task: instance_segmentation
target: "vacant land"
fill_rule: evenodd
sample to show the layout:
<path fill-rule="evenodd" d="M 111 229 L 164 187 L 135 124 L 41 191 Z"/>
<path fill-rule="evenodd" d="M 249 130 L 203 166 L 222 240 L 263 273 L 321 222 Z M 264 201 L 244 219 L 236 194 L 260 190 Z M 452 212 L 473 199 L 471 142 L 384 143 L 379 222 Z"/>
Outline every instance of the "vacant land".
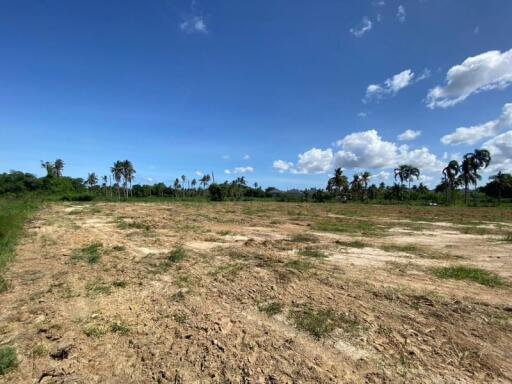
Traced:
<path fill-rule="evenodd" d="M 412 383 L 435 383 L 510 382 L 512 378 L 512 241 L 512 210 L 319 204 L 241 203 L 107 204 L 51 204 L 40 210 L 25 227 L 25 233 L 17 247 L 17 255 L 4 274 L 5 288 L 0 297 L 0 383 Z"/>

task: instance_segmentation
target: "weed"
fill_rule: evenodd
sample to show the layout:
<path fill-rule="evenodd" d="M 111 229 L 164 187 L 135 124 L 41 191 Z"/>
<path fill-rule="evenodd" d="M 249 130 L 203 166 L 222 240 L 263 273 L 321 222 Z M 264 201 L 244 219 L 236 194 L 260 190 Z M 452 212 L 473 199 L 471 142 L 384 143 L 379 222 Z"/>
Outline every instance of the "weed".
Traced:
<path fill-rule="evenodd" d="M 113 333 L 119 333 L 124 335 L 125 334 L 129 333 L 129 327 L 121 323 L 115 323 L 110 325 L 110 331 Z"/>
<path fill-rule="evenodd" d="M 103 326 L 102 326 L 95 324 L 88 324 L 83 327 L 83 332 L 86 336 L 91 337 L 97 338 L 102 336 L 106 334 L 107 333 L 107 329 Z"/>
<path fill-rule="evenodd" d="M 504 235 L 501 239 L 501 241 L 506 242 L 512 243 L 512 233 L 508 233 Z"/>
<path fill-rule="evenodd" d="M 275 302 L 271 302 L 269 303 L 260 305 L 258 308 L 261 311 L 265 313 L 269 316 L 273 316 L 282 312 L 283 310 L 283 306 L 281 303 Z"/>
<path fill-rule="evenodd" d="M 5 346 L 0 348 L 0 375 L 4 375 L 13 369 L 17 367 L 18 361 L 16 351 L 12 346 Z"/>
<path fill-rule="evenodd" d="M 96 279 L 96 280 L 90 282 L 86 284 L 86 291 L 87 289 L 89 295 L 107 294 L 111 293 L 111 286 L 100 279 Z"/>
<path fill-rule="evenodd" d="M 117 280 L 112 283 L 113 288 L 114 287 L 119 288 L 126 288 L 128 284 L 125 280 Z"/>
<path fill-rule="evenodd" d="M 95 264 L 100 260 L 101 256 L 100 252 L 103 246 L 101 242 L 96 242 L 89 245 L 73 251 L 71 258 L 77 261 L 86 261 L 90 264 Z"/>
<path fill-rule="evenodd" d="M 302 260 L 293 260 L 286 263 L 285 262 L 285 267 L 301 272 L 305 272 L 311 269 L 312 268 L 312 264 L 310 262 Z"/>
<path fill-rule="evenodd" d="M 187 255 L 185 249 L 181 246 L 179 246 L 172 250 L 167 257 L 167 260 L 172 263 L 176 263 L 180 262 L 185 259 Z"/>
<path fill-rule="evenodd" d="M 483 285 L 494 287 L 498 287 L 506 285 L 506 282 L 499 276 L 491 272 L 478 268 L 459 265 L 460 266 L 456 266 L 435 268 L 433 271 L 434 275 L 440 278 L 447 279 L 466 280 L 470 280 Z"/>
<path fill-rule="evenodd" d="M 127 248 L 123 245 L 117 245 L 112 247 L 112 250 L 118 252 L 125 251 L 126 249 Z"/>
<path fill-rule="evenodd" d="M 239 273 L 245 268 L 245 264 L 241 263 L 229 263 L 221 266 L 220 266 L 213 271 L 212 270 L 211 275 L 216 276 L 220 275 L 224 276 L 228 275 L 231 278 L 235 276 Z"/>
<path fill-rule="evenodd" d="M 0 275 L 0 293 L 7 291 L 9 287 L 9 285 L 7 281 L 4 277 Z"/>
<path fill-rule="evenodd" d="M 358 248 L 364 248 L 368 246 L 367 244 L 359 240 L 350 241 L 346 241 L 336 240 L 335 244 L 341 245 L 345 247 Z"/>
<path fill-rule="evenodd" d="M 383 227 L 374 223 L 368 221 L 358 220 L 337 221 L 329 220 L 330 221 L 325 221 L 314 224 L 314 229 L 327 232 L 346 233 L 357 233 L 363 235 L 372 236 L 376 236 L 381 234 Z"/>
<path fill-rule="evenodd" d="M 330 334 L 337 328 L 343 328 L 344 330 L 353 332 L 359 327 L 359 323 L 355 320 L 349 318 L 342 314 L 338 314 L 331 309 L 316 309 L 310 306 L 304 306 L 301 308 L 295 309 L 289 312 L 289 317 L 296 327 L 301 330 L 309 333 L 318 340 Z"/>
<path fill-rule="evenodd" d="M 218 232 L 217 233 L 221 236 L 226 236 L 231 234 L 232 232 L 228 230 L 222 230 Z"/>
<path fill-rule="evenodd" d="M 188 317 L 186 313 L 181 312 L 179 313 L 175 313 L 173 317 L 176 322 L 182 325 L 186 323 L 188 321 Z"/>
<path fill-rule="evenodd" d="M 304 249 L 299 251 L 299 255 L 307 257 L 318 258 L 326 258 L 327 256 L 324 252 L 318 249 L 308 247 Z"/>
<path fill-rule="evenodd" d="M 117 226 L 118 228 L 123 230 L 132 229 L 136 229 L 143 230 L 147 232 L 151 230 L 151 226 L 148 224 L 142 222 L 132 221 L 128 222 L 126 221 L 122 218 L 118 218 L 117 221 Z"/>
<path fill-rule="evenodd" d="M 37 344 L 32 350 L 32 356 L 35 358 L 41 357 L 45 356 L 48 352 L 47 349 L 44 344 Z"/>

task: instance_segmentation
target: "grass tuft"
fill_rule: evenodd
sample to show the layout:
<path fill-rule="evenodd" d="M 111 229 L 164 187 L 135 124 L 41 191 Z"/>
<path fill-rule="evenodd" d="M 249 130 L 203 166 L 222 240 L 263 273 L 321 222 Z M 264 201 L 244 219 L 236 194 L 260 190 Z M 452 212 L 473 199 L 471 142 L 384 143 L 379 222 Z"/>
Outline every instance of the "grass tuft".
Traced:
<path fill-rule="evenodd" d="M 336 244 L 341 245 L 345 247 L 358 248 L 364 248 L 368 246 L 367 244 L 359 240 L 347 241 L 336 240 Z"/>
<path fill-rule="evenodd" d="M 71 256 L 72 259 L 78 261 L 86 261 L 90 264 L 95 264 L 100 260 L 101 256 L 100 252 L 103 246 L 102 242 L 96 242 L 89 245 L 83 247 L 74 251 Z"/>
<path fill-rule="evenodd" d="M 119 323 L 115 323 L 110 326 L 110 331 L 113 333 L 128 334 L 129 332 L 129 327 L 123 324 Z"/>
<path fill-rule="evenodd" d="M 293 310 L 289 312 L 289 318 L 297 328 L 310 334 L 316 339 L 320 339 L 328 335 L 338 328 L 342 328 L 346 331 L 354 332 L 359 326 L 359 323 L 355 320 L 349 318 L 342 314 L 338 314 L 331 309 L 316 309 L 310 306 L 304 306 L 304 307 Z"/>
<path fill-rule="evenodd" d="M 0 275 L 0 293 L 2 293 L 8 290 L 9 286 L 8 282 L 7 281 L 4 277 Z"/>
<path fill-rule="evenodd" d="M 318 237 L 314 235 L 305 233 L 297 233 L 292 236 L 289 240 L 289 241 L 293 242 L 308 243 L 315 243 L 319 241 Z"/>
<path fill-rule="evenodd" d="M 269 316 L 273 316 L 282 312 L 283 310 L 283 306 L 281 303 L 275 302 L 269 302 L 271 303 L 262 304 L 258 306 L 258 309 L 262 312 L 266 313 Z"/>
<path fill-rule="evenodd" d="M 482 285 L 494 287 L 498 287 L 506 285 L 505 281 L 499 276 L 491 272 L 478 268 L 459 265 L 460 266 L 456 266 L 435 268 L 433 271 L 434 275 L 440 278 L 446 279 L 467 280 L 473 281 Z"/>
<path fill-rule="evenodd" d="M 177 263 L 183 261 L 186 257 L 187 256 L 186 252 L 184 248 L 180 246 L 179 246 L 172 250 L 167 257 L 167 260 L 172 263 Z"/>
<path fill-rule="evenodd" d="M 17 367 L 18 361 L 16 351 L 13 346 L 5 346 L 0 348 L 0 375 L 6 374 Z"/>
<path fill-rule="evenodd" d="M 307 257 L 316 258 L 326 258 L 327 256 L 324 252 L 318 249 L 308 247 L 304 249 L 299 251 L 299 255 Z"/>

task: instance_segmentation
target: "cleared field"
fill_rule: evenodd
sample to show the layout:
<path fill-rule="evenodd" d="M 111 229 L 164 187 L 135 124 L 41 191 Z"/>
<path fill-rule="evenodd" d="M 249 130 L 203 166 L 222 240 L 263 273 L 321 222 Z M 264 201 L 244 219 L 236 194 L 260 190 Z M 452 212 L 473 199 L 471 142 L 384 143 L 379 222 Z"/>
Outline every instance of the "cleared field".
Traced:
<path fill-rule="evenodd" d="M 512 374 L 511 346 L 512 342 L 512 210 L 317 204 L 257 203 L 204 203 L 142 204 L 51 204 L 40 211 L 30 223 L 5 276 L 9 288 L 0 297 L 0 346 L 14 346 L 18 364 L 0 378 L 0 383 L 376 383 L 402 382 L 435 383 L 511 382 Z"/>

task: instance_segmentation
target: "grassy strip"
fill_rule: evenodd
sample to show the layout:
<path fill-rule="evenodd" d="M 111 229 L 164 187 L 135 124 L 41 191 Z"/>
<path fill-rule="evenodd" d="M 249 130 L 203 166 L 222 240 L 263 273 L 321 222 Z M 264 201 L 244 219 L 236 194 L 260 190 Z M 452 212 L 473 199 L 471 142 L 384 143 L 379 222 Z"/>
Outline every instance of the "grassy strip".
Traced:
<path fill-rule="evenodd" d="M 16 245 L 23 228 L 25 222 L 39 205 L 38 201 L 26 199 L 16 199 L 4 198 L 0 200 L 0 292 L 7 289 L 7 283 L 1 275 L 8 262 L 12 261 L 15 255 L 14 253 Z"/>
<path fill-rule="evenodd" d="M 458 266 L 435 268 L 433 272 L 437 277 L 446 279 L 467 280 L 473 281 L 482 285 L 494 287 L 506 286 L 506 282 L 499 276 L 491 272 L 478 268 L 459 265 Z"/>

